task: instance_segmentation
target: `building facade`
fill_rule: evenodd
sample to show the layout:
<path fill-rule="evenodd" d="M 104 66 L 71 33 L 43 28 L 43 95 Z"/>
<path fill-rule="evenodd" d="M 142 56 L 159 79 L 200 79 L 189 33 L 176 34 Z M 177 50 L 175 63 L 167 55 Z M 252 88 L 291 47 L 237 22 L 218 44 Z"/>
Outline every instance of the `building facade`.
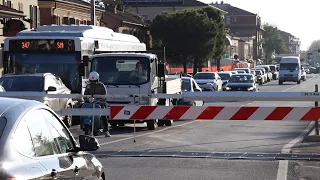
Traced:
<path fill-rule="evenodd" d="M 264 31 L 261 23 L 261 19 L 258 15 L 239 8 L 238 8 L 222 2 L 220 3 L 216 3 L 210 4 L 222 10 L 227 12 L 225 15 L 225 25 L 229 30 L 229 34 L 232 36 L 241 37 L 241 39 L 249 39 L 254 38 L 253 41 L 253 48 L 252 46 L 253 51 L 251 55 L 253 60 L 256 60 L 261 59 L 263 53 L 262 44 L 263 36 L 262 38 L 263 31 Z"/>
<path fill-rule="evenodd" d="M 40 19 L 40 25 L 49 25 L 53 24 L 60 25 L 81 25 L 79 24 L 89 25 L 91 24 L 90 5 L 89 3 L 79 0 L 38 0 L 40 11 L 41 16 Z M 96 10 L 96 24 L 94 25 L 100 26 L 102 17 L 103 17 L 104 9 L 102 8 L 97 7 Z"/>
<path fill-rule="evenodd" d="M 280 31 L 280 36 L 284 39 L 286 48 L 286 50 L 285 54 L 299 54 L 300 52 L 300 47 L 301 43 L 300 39 L 289 33 L 284 31 Z"/>

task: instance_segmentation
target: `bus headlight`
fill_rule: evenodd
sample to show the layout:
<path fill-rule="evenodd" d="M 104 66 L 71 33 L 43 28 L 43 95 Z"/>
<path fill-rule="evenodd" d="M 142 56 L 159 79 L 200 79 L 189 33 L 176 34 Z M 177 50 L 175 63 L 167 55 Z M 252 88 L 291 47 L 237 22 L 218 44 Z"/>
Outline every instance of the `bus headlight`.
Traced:
<path fill-rule="evenodd" d="M 253 91 L 254 89 L 254 87 L 250 87 L 249 89 L 248 87 L 248 91 Z"/>
<path fill-rule="evenodd" d="M 231 89 L 230 87 L 226 87 L 227 92 L 228 90 L 232 90 Z"/>

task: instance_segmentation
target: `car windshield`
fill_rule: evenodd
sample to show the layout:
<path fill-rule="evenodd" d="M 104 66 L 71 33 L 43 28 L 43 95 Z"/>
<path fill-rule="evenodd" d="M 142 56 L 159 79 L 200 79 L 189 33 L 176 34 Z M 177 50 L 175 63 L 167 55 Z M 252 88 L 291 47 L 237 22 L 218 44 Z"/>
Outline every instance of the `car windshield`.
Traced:
<path fill-rule="evenodd" d="M 261 71 L 255 71 L 256 75 L 261 75 L 262 74 Z"/>
<path fill-rule="evenodd" d="M 245 73 L 249 73 L 249 70 L 247 69 L 236 69 L 237 71 L 240 70 L 245 71 Z"/>
<path fill-rule="evenodd" d="M 269 68 L 266 66 L 259 66 L 257 67 L 265 69 L 265 72 L 269 72 Z"/>
<path fill-rule="evenodd" d="M 182 90 L 185 91 L 191 91 L 191 84 L 190 80 L 186 79 L 182 79 Z"/>
<path fill-rule="evenodd" d="M 298 64 L 296 63 L 284 63 L 280 64 L 280 70 L 298 70 Z"/>
<path fill-rule="evenodd" d="M 276 71 L 276 66 L 269 66 L 271 71 Z"/>
<path fill-rule="evenodd" d="M 53 73 L 59 76 L 65 85 L 73 92 L 78 92 L 81 82 L 78 72 L 78 63 L 76 59 L 77 54 L 75 53 L 35 53 L 31 53 L 23 54 L 17 53 L 10 55 L 10 59 L 13 60 L 13 67 L 12 72 L 21 74 L 38 73 Z"/>
<path fill-rule="evenodd" d="M 229 80 L 228 82 L 231 83 L 252 83 L 254 82 L 253 77 L 252 75 L 232 75 Z"/>
<path fill-rule="evenodd" d="M 246 71 L 242 70 L 237 70 L 238 73 L 246 73 Z"/>
<path fill-rule="evenodd" d="M 221 77 L 221 80 L 229 80 L 230 76 L 230 74 L 220 73 L 217 74 Z"/>
<path fill-rule="evenodd" d="M 97 57 L 92 60 L 92 66 L 91 71 L 95 71 L 99 73 L 100 77 L 100 81 L 106 85 L 140 85 L 149 82 L 150 76 L 150 62 L 148 58 L 140 57 L 118 57 L 114 56 L 112 57 Z"/>
<path fill-rule="evenodd" d="M 213 73 L 198 73 L 194 75 L 194 79 L 215 79 L 215 74 Z"/>
<path fill-rule="evenodd" d="M 8 76 L 6 77 L 1 77 L 0 80 L 0 84 L 5 90 L 6 91 L 26 91 L 43 92 L 44 90 L 44 77 L 40 76 Z"/>
<path fill-rule="evenodd" d="M 264 73 L 265 72 L 263 68 L 256 68 L 262 72 L 263 75 Z"/>

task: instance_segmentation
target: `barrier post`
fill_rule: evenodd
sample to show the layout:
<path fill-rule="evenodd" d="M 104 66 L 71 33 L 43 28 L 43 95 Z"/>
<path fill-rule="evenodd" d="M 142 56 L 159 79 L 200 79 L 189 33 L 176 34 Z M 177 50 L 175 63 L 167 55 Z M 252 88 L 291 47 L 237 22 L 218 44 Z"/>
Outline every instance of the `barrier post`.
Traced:
<path fill-rule="evenodd" d="M 319 135 L 319 122 L 317 119 L 315 122 L 315 135 Z M 315 92 L 316 92 L 320 91 L 318 89 L 318 84 L 316 84 L 315 87 Z M 316 100 L 315 105 L 315 107 L 318 107 L 318 103 Z"/>

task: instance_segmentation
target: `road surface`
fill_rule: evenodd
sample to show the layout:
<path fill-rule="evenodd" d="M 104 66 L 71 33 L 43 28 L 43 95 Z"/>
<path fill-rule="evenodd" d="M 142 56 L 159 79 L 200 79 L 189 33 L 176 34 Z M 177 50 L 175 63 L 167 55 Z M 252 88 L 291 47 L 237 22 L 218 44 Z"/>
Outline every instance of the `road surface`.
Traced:
<path fill-rule="evenodd" d="M 239 180 L 273 180 L 299 179 L 303 178 L 308 179 L 318 179 L 318 168 L 316 163 L 302 160 L 295 160 L 295 158 L 307 158 L 310 156 L 291 156 L 279 155 L 279 153 L 290 153 L 290 148 L 298 142 L 311 131 L 312 124 L 308 122 L 288 121 L 285 122 L 267 121 L 176 121 L 172 127 L 162 127 L 152 131 L 148 131 L 144 125 L 137 125 L 135 136 L 136 143 L 134 143 L 134 135 L 132 126 L 111 130 L 112 137 L 106 138 L 100 135 L 98 139 L 101 146 L 99 150 L 95 153 L 103 163 L 108 180 L 131 180 L 135 179 L 144 180 L 149 180 L 153 179 L 158 180 L 204 179 Z M 276 81 L 260 86 L 260 92 L 309 92 L 314 91 L 314 85 L 320 82 L 320 77 L 317 75 L 311 75 L 307 81 L 303 82 L 299 85 L 295 83 L 286 83 L 280 87 Z M 314 102 L 206 102 L 205 105 L 242 106 L 240 105 L 257 106 L 313 106 Z M 292 160 L 278 160 L 283 158 Z M 111 153 L 114 157 L 109 156 Z"/>

